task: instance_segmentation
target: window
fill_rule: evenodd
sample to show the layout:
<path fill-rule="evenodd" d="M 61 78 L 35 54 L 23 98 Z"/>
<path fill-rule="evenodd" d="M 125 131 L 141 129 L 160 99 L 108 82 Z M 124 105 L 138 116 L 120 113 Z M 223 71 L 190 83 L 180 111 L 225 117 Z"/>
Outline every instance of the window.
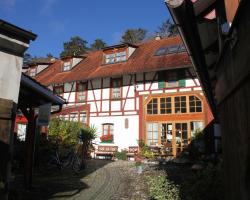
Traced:
<path fill-rule="evenodd" d="M 202 112 L 202 103 L 200 99 L 198 97 L 194 96 L 189 96 L 189 106 L 190 112 Z"/>
<path fill-rule="evenodd" d="M 80 122 L 85 123 L 86 125 L 87 121 L 87 113 L 85 112 L 80 112 Z"/>
<path fill-rule="evenodd" d="M 109 55 L 105 55 L 105 63 L 108 64 L 116 62 L 115 61 L 115 54 L 107 54 Z"/>
<path fill-rule="evenodd" d="M 30 68 L 30 70 L 29 74 L 31 77 L 35 77 L 36 75 L 36 68 Z"/>
<path fill-rule="evenodd" d="M 147 126 L 147 144 L 150 145 L 157 145 L 158 143 L 158 124 L 156 123 L 148 123 Z"/>
<path fill-rule="evenodd" d="M 107 124 L 102 124 L 102 134 L 101 138 L 100 138 L 102 142 L 108 143 L 112 143 L 113 141 L 113 136 L 114 124 L 110 123 L 105 123 Z"/>
<path fill-rule="evenodd" d="M 149 103 L 147 105 L 147 114 L 158 114 L 158 99 L 156 98 L 152 98 L 154 99 L 151 99 Z"/>
<path fill-rule="evenodd" d="M 112 79 L 112 91 L 111 98 L 113 99 L 117 99 L 121 98 L 121 79 Z"/>
<path fill-rule="evenodd" d="M 126 52 L 125 51 L 123 52 L 116 53 L 116 62 L 119 62 L 126 61 Z"/>
<path fill-rule="evenodd" d="M 166 84 L 166 88 L 174 88 L 179 86 L 179 82 L 177 81 L 167 81 Z"/>
<path fill-rule="evenodd" d="M 106 64 L 110 64 L 120 62 L 126 61 L 127 60 L 127 56 L 126 51 L 121 51 L 123 52 L 118 52 L 110 54 L 108 54 L 104 55 L 105 61 Z"/>
<path fill-rule="evenodd" d="M 160 114 L 170 114 L 172 113 L 171 104 L 172 106 L 171 101 L 171 97 L 166 97 L 168 98 L 160 98 Z"/>
<path fill-rule="evenodd" d="M 179 50 L 177 51 L 181 52 L 185 52 L 186 50 L 185 46 L 183 45 L 185 44 L 183 44 L 179 46 Z"/>
<path fill-rule="evenodd" d="M 63 120 L 69 120 L 69 116 L 67 115 L 62 115 L 59 117 Z"/>
<path fill-rule="evenodd" d="M 158 97 L 154 97 L 148 101 L 147 106 L 147 114 L 150 115 L 154 114 L 152 115 L 164 114 L 162 115 L 178 113 L 177 114 L 185 113 L 189 113 L 202 112 L 202 100 L 197 97 L 193 95 L 185 95 L 181 96 L 168 96 L 164 97 L 160 96 Z"/>
<path fill-rule="evenodd" d="M 70 62 L 65 62 L 63 65 L 63 69 L 61 70 L 65 71 L 69 71 L 71 69 L 71 65 Z"/>
<path fill-rule="evenodd" d="M 182 44 L 178 45 L 172 45 L 164 47 L 162 47 L 156 50 L 155 54 L 153 55 L 158 56 L 165 55 L 169 54 L 182 52 L 186 51 L 185 46 Z"/>
<path fill-rule="evenodd" d="M 180 70 L 167 70 L 158 72 L 158 87 L 159 89 L 166 88 L 170 88 L 185 87 L 186 83 L 186 71 L 184 70 L 178 69 Z"/>
<path fill-rule="evenodd" d="M 64 93 L 66 93 L 74 91 L 74 83 L 64 83 Z"/>
<path fill-rule="evenodd" d="M 79 102 L 84 102 L 86 100 L 87 84 L 85 83 L 79 82 L 78 84 L 77 82 L 76 91 L 76 101 Z"/>
<path fill-rule="evenodd" d="M 187 147 L 188 143 L 188 138 L 189 140 L 188 134 L 187 123 L 176 123 L 175 125 L 176 141 L 176 147 L 177 153 L 180 153 L 183 149 L 183 148 Z"/>
<path fill-rule="evenodd" d="M 70 113 L 70 121 L 78 121 L 78 113 Z"/>
<path fill-rule="evenodd" d="M 59 86 L 54 86 L 53 91 L 55 94 L 59 94 L 60 95 L 64 93 L 64 86 L 62 85 L 57 85 Z"/>
<path fill-rule="evenodd" d="M 181 96 L 177 97 L 174 97 L 175 107 L 175 113 L 185 113 L 187 112 L 186 105 L 186 96 Z"/>
<path fill-rule="evenodd" d="M 203 122 L 201 121 L 192 121 L 191 123 L 190 121 L 191 133 L 191 137 L 194 137 L 196 132 L 202 131 L 204 127 L 203 124 Z"/>
<path fill-rule="evenodd" d="M 125 129 L 128 129 L 129 127 L 129 119 L 127 118 L 125 118 Z"/>

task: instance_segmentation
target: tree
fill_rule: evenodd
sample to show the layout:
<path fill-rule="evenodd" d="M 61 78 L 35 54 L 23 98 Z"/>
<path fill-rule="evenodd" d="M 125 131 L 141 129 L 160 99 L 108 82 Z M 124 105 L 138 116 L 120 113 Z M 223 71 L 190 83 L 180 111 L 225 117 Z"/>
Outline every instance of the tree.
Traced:
<path fill-rule="evenodd" d="M 161 37 L 169 37 L 177 35 L 178 33 L 177 25 L 173 23 L 169 18 L 168 20 L 164 21 L 166 22 L 163 22 L 161 26 L 159 26 L 157 31 L 156 32 L 158 35 L 159 33 Z"/>
<path fill-rule="evenodd" d="M 55 57 L 50 53 L 49 53 L 45 56 L 50 59 Z"/>
<path fill-rule="evenodd" d="M 83 40 L 82 38 L 78 36 L 73 36 L 75 37 L 71 37 L 70 41 L 66 42 L 64 42 L 63 47 L 64 45 L 64 50 L 60 53 L 60 57 L 71 56 L 76 56 L 86 52 L 87 48 L 88 49 L 86 45 L 87 45 L 87 41 Z"/>
<path fill-rule="evenodd" d="M 91 44 L 91 49 L 94 50 L 99 50 L 105 47 L 106 45 L 106 43 L 100 39 L 96 39 L 94 42 L 94 43 Z"/>
<path fill-rule="evenodd" d="M 124 32 L 121 39 L 121 42 L 125 43 L 129 43 L 134 44 L 138 43 L 144 40 L 147 32 L 145 29 L 139 28 L 137 29 L 129 29 Z"/>
<path fill-rule="evenodd" d="M 32 57 L 29 53 L 25 53 L 23 57 L 23 66 L 27 66 L 30 62 L 31 63 L 33 58 Z"/>

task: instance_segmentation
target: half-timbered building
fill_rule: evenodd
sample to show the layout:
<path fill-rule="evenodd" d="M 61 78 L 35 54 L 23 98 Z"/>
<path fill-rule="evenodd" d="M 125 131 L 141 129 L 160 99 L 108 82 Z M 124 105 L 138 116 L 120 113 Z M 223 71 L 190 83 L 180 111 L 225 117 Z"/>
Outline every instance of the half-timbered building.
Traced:
<path fill-rule="evenodd" d="M 67 57 L 56 61 L 35 75 L 37 80 L 48 87 L 52 90 L 66 99 L 68 103 L 60 113 L 60 117 L 68 120 L 79 121 L 85 124 L 94 125 L 98 128 L 98 135 L 97 144 L 117 146 L 121 149 L 139 145 L 137 140 L 142 140 L 147 144 L 153 146 L 159 146 L 168 143 L 172 145 L 174 156 L 180 151 L 189 143 L 192 136 L 197 129 L 202 129 L 212 120 L 212 115 L 210 111 L 193 67 L 180 37 L 171 37 L 163 39 L 158 38 L 136 45 L 126 43 L 107 47 L 101 50 L 90 52 L 88 54 L 77 57 Z"/>

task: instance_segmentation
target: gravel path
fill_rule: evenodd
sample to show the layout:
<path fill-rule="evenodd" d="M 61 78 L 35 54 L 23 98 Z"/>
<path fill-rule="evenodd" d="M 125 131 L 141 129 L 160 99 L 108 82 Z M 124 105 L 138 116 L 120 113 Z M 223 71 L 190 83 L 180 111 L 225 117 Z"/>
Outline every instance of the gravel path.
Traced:
<path fill-rule="evenodd" d="M 92 160 L 88 162 L 87 169 L 83 172 L 79 174 L 72 173 L 72 170 L 63 170 L 61 171 L 56 169 L 51 172 L 40 172 L 34 174 L 34 188 L 30 191 L 26 191 L 22 189 L 16 190 L 15 192 L 19 197 L 16 196 L 12 199 L 19 200 L 45 200 L 49 199 L 58 200 L 145 200 L 149 199 L 147 196 L 147 188 L 144 181 L 143 174 L 138 174 L 134 162 L 122 161 L 117 161 L 113 162 L 104 160 Z M 21 188 L 17 186 L 14 188 Z"/>
<path fill-rule="evenodd" d="M 83 190 L 79 193 L 75 195 L 70 198 L 64 198 L 70 200 L 140 200 L 147 199 L 145 193 L 145 188 L 142 184 L 140 175 L 136 171 L 133 162 L 117 161 L 108 164 L 81 179 L 89 188 Z M 57 197 L 53 199 L 58 199 Z"/>

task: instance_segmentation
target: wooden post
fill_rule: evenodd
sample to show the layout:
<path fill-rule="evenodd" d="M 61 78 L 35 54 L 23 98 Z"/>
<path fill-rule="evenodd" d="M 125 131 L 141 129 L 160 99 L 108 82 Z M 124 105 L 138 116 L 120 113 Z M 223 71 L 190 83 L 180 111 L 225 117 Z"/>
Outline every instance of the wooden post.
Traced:
<path fill-rule="evenodd" d="M 22 109 L 23 114 L 24 114 L 28 121 L 27 130 L 26 130 L 25 149 L 25 168 L 24 172 L 25 186 L 27 189 L 30 189 L 32 184 L 33 166 L 34 160 L 35 142 L 36 123 L 36 120 L 34 108 L 30 108 L 29 112 L 26 110 Z"/>

